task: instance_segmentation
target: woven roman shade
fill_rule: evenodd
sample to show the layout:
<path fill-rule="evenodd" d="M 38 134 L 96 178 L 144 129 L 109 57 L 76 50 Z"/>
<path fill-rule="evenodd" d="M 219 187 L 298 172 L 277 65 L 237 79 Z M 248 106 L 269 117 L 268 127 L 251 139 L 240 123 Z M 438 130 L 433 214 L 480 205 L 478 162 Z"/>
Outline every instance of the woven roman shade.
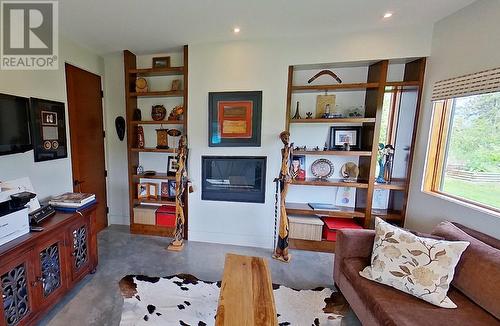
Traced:
<path fill-rule="evenodd" d="M 432 100 L 435 101 L 480 94 L 489 93 L 500 91 L 500 68 L 495 68 L 493 69 L 487 70 L 471 74 L 445 80 L 439 81 L 435 83 L 432 95 Z"/>

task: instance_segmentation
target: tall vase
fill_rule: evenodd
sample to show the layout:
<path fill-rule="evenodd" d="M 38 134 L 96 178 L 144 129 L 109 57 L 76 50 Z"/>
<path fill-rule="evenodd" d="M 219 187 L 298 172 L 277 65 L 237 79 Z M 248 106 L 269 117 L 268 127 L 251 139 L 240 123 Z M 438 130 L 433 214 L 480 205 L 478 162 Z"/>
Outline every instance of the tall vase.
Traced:
<path fill-rule="evenodd" d="M 376 179 L 376 182 L 379 183 L 386 183 L 385 178 L 384 180 L 385 169 L 385 165 L 382 158 L 381 157 L 378 161 L 379 167 L 379 173 Z"/>

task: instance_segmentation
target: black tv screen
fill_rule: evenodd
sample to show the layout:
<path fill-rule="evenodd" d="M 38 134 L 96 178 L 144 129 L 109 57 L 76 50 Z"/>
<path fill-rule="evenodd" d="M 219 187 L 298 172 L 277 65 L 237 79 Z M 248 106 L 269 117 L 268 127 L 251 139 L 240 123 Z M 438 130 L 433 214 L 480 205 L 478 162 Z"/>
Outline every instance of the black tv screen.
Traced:
<path fill-rule="evenodd" d="M 5 94 L 0 94 L 0 155 L 24 152 L 32 149 L 32 144 L 30 135 L 29 118 L 29 99 Z"/>

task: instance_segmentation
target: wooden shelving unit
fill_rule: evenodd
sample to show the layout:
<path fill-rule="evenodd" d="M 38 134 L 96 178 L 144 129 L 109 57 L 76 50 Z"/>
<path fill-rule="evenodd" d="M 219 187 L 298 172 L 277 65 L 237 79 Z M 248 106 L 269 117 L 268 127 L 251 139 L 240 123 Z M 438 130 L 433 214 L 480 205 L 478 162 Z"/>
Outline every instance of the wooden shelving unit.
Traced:
<path fill-rule="evenodd" d="M 160 149 L 152 147 L 138 148 L 136 142 L 136 131 L 138 126 L 147 125 L 155 126 L 170 125 L 175 128 L 182 127 L 183 134 L 187 136 L 188 102 L 188 45 L 181 49 L 182 65 L 165 68 L 143 68 L 137 67 L 137 56 L 130 51 L 124 50 L 125 89 L 127 133 L 129 195 L 130 217 L 130 227 L 131 233 L 172 237 L 175 229 L 156 225 L 139 224 L 134 222 L 134 207 L 138 205 L 162 205 L 175 206 L 175 200 L 170 198 L 137 198 L 137 185 L 142 179 L 161 180 L 175 180 L 175 176 L 170 176 L 165 173 L 157 173 L 152 176 L 138 175 L 136 169 L 139 164 L 140 153 L 155 153 L 164 154 L 162 158 L 167 165 L 167 156 L 177 154 L 176 148 Z M 166 98 L 180 99 L 184 108 L 183 120 L 169 120 L 155 121 L 151 120 L 133 121 L 133 113 L 136 108 L 141 107 L 141 98 L 156 98 L 160 100 Z M 135 92 L 135 80 L 139 77 L 169 77 L 171 76 L 182 78 L 183 89 L 177 91 L 163 90 L 140 93 Z M 188 219 L 188 195 L 183 197 L 185 210 L 185 229 L 184 238 L 187 239 Z"/>
<path fill-rule="evenodd" d="M 297 187 L 310 186 L 325 187 L 325 191 L 331 191 L 326 187 L 356 187 L 356 195 L 354 207 L 338 207 L 338 210 L 328 211 L 312 210 L 307 203 L 286 202 L 286 210 L 288 214 L 297 215 L 326 216 L 354 219 L 365 228 L 373 227 L 373 217 L 377 216 L 396 224 L 403 224 L 404 222 L 415 136 L 426 62 L 425 58 L 407 60 L 385 60 L 369 63 L 351 63 L 327 65 L 290 66 L 288 72 L 287 104 L 285 122 L 285 129 L 290 131 L 292 140 L 297 145 L 301 145 L 300 140 L 293 138 L 297 128 L 308 128 L 314 125 L 325 124 L 314 128 L 330 128 L 330 126 L 346 124 L 360 126 L 362 131 L 361 150 L 353 151 L 325 150 L 297 150 L 292 154 L 309 156 L 313 159 L 326 156 L 352 157 L 358 164 L 360 173 L 356 182 L 346 183 L 339 179 L 321 180 L 307 177 L 303 180 L 292 180 L 291 185 L 291 192 Z M 394 99 L 391 103 L 392 123 L 389 127 L 394 134 L 388 143 L 393 144 L 399 140 L 396 133 L 398 122 L 398 111 L 401 106 L 401 93 L 408 92 L 415 96 L 413 126 L 399 132 L 412 135 L 408 150 L 406 171 L 404 177 L 395 179 L 390 183 L 375 183 L 379 139 L 384 105 L 384 95 L 388 92 L 395 94 Z M 351 94 L 364 94 L 364 103 L 365 111 L 363 117 L 336 118 L 332 119 L 314 118 L 291 119 L 295 111 L 294 98 L 324 94 L 326 92 L 342 94 L 347 91 Z M 310 85 L 295 84 L 305 81 L 304 70 L 311 70 L 311 76 L 322 69 L 336 69 L 332 67 L 344 68 L 344 72 L 352 68 L 357 69 L 357 76 L 364 68 L 367 72 L 365 81 L 336 84 Z M 318 241 L 299 240 L 290 238 L 290 248 L 315 251 L 334 252 L 335 243 L 326 240 Z M 389 204 L 387 209 L 373 209 L 373 198 L 375 190 L 389 191 Z M 387 81 L 390 64 L 400 67 L 403 79 L 398 81 Z M 310 137 L 316 133 L 302 132 L 302 136 Z M 310 188 L 305 187 L 300 190 L 305 192 Z M 340 169 L 340 165 L 335 167 L 336 172 Z M 311 139 L 306 139 L 305 142 L 311 143 Z M 306 111 L 314 111 L 308 107 Z"/>

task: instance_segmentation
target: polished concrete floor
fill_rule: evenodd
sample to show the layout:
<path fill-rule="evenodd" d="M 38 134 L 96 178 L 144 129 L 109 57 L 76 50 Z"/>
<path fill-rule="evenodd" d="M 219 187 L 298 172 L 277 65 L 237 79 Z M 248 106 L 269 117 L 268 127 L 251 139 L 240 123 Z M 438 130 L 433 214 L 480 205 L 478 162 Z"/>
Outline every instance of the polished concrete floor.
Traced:
<path fill-rule="evenodd" d="M 97 271 L 94 275 L 89 275 L 76 286 L 39 324 L 55 326 L 100 325 L 119 325 L 123 302 L 117 283 L 124 275 L 135 274 L 153 276 L 166 276 L 181 273 L 191 274 L 201 279 L 211 281 L 221 280 L 224 266 L 224 257 L 227 252 L 270 258 L 272 251 L 265 249 L 194 242 L 187 242 L 184 250 L 179 253 L 164 250 L 169 239 L 158 237 L 131 235 L 125 226 L 111 226 L 98 234 L 99 250 L 99 263 Z M 314 288 L 319 286 L 332 287 L 333 254 L 291 250 L 292 262 L 285 264 L 269 259 L 273 282 L 299 289 Z M 343 325 L 360 325 L 352 313 L 344 319 Z"/>

